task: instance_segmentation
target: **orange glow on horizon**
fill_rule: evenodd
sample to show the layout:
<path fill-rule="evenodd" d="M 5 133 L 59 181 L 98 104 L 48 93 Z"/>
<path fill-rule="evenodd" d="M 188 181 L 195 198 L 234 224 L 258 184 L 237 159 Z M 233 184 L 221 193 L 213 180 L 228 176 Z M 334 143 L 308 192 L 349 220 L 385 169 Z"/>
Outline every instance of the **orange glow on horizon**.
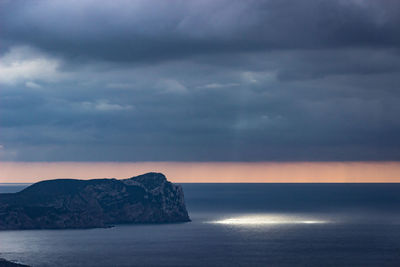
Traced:
<path fill-rule="evenodd" d="M 342 183 L 377 182 L 381 183 L 388 182 L 400 182 L 400 162 L 287 162 L 283 163 L 271 162 L 255 162 L 251 163 L 245 162 L 124 162 L 120 163 L 112 162 L 0 162 L 0 183 L 29 183 L 47 179 L 64 178 L 77 178 L 81 179 L 102 178 L 126 178 L 152 171 L 164 173 L 168 179 L 174 182 L 189 183 L 222 183 L 226 182 L 271 183 Z"/>

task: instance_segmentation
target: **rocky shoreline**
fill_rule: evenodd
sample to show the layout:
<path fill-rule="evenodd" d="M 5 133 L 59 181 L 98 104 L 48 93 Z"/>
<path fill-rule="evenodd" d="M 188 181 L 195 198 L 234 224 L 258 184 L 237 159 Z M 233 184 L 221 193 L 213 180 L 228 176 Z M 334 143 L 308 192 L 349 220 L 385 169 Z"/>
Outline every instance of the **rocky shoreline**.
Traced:
<path fill-rule="evenodd" d="M 17 263 L 3 259 L 4 258 L 0 258 L 0 267 L 29 267 L 28 265 L 24 265 L 24 264 Z"/>

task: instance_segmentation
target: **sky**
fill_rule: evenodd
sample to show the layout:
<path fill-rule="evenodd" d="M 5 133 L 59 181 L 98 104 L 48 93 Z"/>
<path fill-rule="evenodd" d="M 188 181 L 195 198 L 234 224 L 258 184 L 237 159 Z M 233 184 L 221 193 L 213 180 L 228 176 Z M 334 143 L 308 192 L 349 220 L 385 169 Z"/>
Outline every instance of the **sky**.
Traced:
<path fill-rule="evenodd" d="M 222 164 L 265 164 L 293 164 L 297 162 L 319 164 L 360 162 L 374 166 L 381 162 L 392 166 L 400 161 L 400 2 L 396 0 L 309 0 L 303 1 L 277 0 L 169 0 L 119 0 L 115 1 L 75 0 L 66 1 L 54 0 L 0 0 L 0 178 L 14 177 L 5 166 L 9 163 L 35 162 L 40 163 L 87 162 L 144 163 L 168 162 L 197 169 L 203 163 Z"/>
<path fill-rule="evenodd" d="M 149 172 L 160 172 L 165 174 L 170 181 L 180 183 L 298 183 L 390 183 L 399 182 L 400 164 L 396 162 L 3 162 L 0 173 L 0 183 L 31 183 L 40 181 L 44 179 L 65 178 L 85 179 L 92 178 L 127 178 Z"/>

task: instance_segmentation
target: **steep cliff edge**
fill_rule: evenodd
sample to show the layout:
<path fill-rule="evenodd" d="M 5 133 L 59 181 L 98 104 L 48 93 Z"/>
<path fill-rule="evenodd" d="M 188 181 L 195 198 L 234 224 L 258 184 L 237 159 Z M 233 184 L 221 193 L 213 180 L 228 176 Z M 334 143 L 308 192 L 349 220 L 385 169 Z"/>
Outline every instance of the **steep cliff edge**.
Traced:
<path fill-rule="evenodd" d="M 113 179 L 100 179 L 86 180 L 64 179 L 49 180 L 36 183 L 17 193 L 7 194 L 0 194 L 0 230 L 23 229 L 57 229 L 107 227 L 114 224 L 127 223 L 169 223 L 190 221 L 185 205 L 182 187 L 169 182 L 162 173 L 148 173 L 143 175 L 121 180 Z"/>

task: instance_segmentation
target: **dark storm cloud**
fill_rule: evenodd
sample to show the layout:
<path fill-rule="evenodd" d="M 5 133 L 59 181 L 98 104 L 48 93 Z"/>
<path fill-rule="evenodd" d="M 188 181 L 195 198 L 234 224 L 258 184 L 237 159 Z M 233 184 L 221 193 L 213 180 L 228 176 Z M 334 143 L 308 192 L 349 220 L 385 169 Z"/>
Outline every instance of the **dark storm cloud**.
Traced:
<path fill-rule="evenodd" d="M 400 104 L 399 6 L 398 1 L 353 1 L 32 1 L 1 1 L 0 22 L 2 26 L 0 58 L 0 160 L 48 161 L 67 160 L 89 161 L 174 160 L 178 161 L 343 160 L 400 160 Z"/>
<path fill-rule="evenodd" d="M 361 46 L 368 47 L 398 47 L 400 40 L 400 4 L 396 1 L 328 1 L 324 0 L 304 1 L 171 1 L 90 1 L 3 1 L 1 12 L 2 38 L 7 45 L 20 44 L 29 44 L 50 52 L 79 59 L 94 59 L 120 61 L 159 61 L 202 54 L 273 50 L 280 49 L 312 49 Z"/>

